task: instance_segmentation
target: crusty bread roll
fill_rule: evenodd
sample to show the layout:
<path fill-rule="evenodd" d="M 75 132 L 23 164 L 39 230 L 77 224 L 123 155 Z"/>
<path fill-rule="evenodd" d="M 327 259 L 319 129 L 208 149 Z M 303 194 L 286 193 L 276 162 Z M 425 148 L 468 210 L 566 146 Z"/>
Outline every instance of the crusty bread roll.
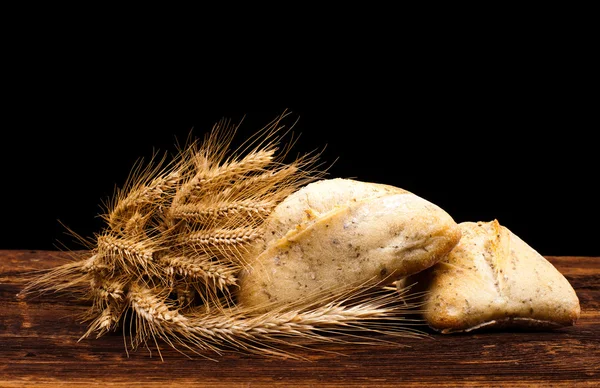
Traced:
<path fill-rule="evenodd" d="M 460 234 L 458 226 L 444 210 L 420 197 L 396 187 L 344 179 L 330 179 L 310 184 L 285 199 L 267 219 L 264 240 L 258 249 L 260 253 L 248 259 L 248 265 L 240 275 L 238 298 L 240 305 L 269 308 L 298 301 L 308 302 L 313 298 L 322 298 L 323 294 L 361 285 L 373 284 L 384 279 L 391 282 L 397 278 L 418 272 L 433 265 L 444 257 L 459 242 Z"/>
<path fill-rule="evenodd" d="M 546 328 L 573 325 L 580 316 L 579 300 L 574 290 L 565 277 L 549 262 L 535 250 L 497 221 L 488 222 L 464 222 L 459 224 L 462 234 L 461 240 L 446 258 L 431 268 L 404 280 L 403 285 L 417 283 L 414 290 L 427 291 L 424 301 L 424 315 L 430 327 L 445 333 L 467 331 L 485 327 L 529 327 Z"/>

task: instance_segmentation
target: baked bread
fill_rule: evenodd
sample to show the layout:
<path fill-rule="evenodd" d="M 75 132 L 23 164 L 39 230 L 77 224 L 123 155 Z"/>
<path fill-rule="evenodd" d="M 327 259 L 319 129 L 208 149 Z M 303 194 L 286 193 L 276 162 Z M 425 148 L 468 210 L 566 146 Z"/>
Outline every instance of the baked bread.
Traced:
<path fill-rule="evenodd" d="M 241 305 L 267 309 L 301 300 L 305 303 L 331 293 L 358 286 L 385 281 L 390 283 L 397 279 L 420 271 L 433 265 L 444 257 L 460 240 L 460 231 L 454 220 L 441 208 L 407 191 L 391 186 L 344 179 L 332 179 L 311 183 L 290 196 L 280 203 L 266 221 L 266 232 L 254 255 L 248 258 L 248 264 L 240 275 L 238 301 Z"/>
<path fill-rule="evenodd" d="M 467 331 L 487 327 L 519 327 L 548 328 L 573 325 L 579 317 L 580 309 L 578 297 L 566 278 L 540 254 L 496 220 L 489 222 L 464 222 L 459 224 L 462 235 L 460 242 L 446 258 L 428 270 L 404 280 L 403 285 L 417 283 L 414 290 L 427 291 L 424 301 L 424 316 L 429 326 L 444 333 Z"/>

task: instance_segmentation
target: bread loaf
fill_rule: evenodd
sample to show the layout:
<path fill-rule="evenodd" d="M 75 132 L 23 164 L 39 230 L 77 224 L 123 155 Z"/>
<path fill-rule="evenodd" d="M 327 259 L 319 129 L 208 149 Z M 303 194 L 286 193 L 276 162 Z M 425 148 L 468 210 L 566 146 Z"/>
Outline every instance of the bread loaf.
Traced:
<path fill-rule="evenodd" d="M 275 305 L 284 305 L 300 300 L 307 302 L 314 298 L 322 298 L 324 294 L 338 292 L 343 289 L 385 281 L 391 282 L 398 278 L 418 272 L 433 265 L 440 260 L 458 243 L 460 236 L 458 225 L 444 210 L 430 202 L 404 190 L 391 186 L 344 179 L 330 179 L 310 184 L 285 199 L 267 219 L 265 235 L 254 256 L 248 259 L 248 264 L 240 276 L 238 302 L 245 306 L 265 306 L 265 310 Z"/>
<path fill-rule="evenodd" d="M 487 327 L 520 327 L 549 328 L 575 324 L 580 314 L 579 300 L 574 290 L 565 277 L 539 253 L 497 221 L 487 222 L 464 222 L 459 224 L 462 235 L 460 242 L 446 258 L 431 268 L 404 280 L 404 285 L 416 283 L 415 290 L 427 292 L 424 302 L 425 319 L 431 327 L 444 333 L 467 331 Z"/>

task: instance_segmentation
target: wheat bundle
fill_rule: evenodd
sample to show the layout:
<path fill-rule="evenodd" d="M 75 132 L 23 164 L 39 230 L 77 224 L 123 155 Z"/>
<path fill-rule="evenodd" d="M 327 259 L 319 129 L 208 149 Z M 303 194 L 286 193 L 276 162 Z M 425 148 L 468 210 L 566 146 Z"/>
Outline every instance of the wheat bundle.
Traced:
<path fill-rule="evenodd" d="M 376 342 L 382 339 L 368 334 L 381 333 L 397 336 L 422 336 L 420 332 L 411 328 L 411 320 L 406 315 L 413 307 L 394 288 L 370 282 L 368 286 L 334 289 L 326 293 L 315 292 L 311 298 L 300 299 L 285 306 L 257 307 L 240 305 L 235 298 L 241 272 L 254 255 L 255 241 L 264 234 L 265 221 L 279 203 L 305 185 L 323 178 L 326 172 L 318 166 L 319 152 L 307 153 L 285 163 L 294 142 L 283 143 L 286 112 L 248 139 L 233 152 L 230 148 L 237 127 L 225 120 L 220 121 L 202 141 L 192 141 L 168 161 L 166 157 L 135 168 L 123 188 L 117 191 L 103 216 L 105 227 L 90 243 L 87 255 L 37 276 L 22 293 L 68 292 L 83 297 L 91 303 L 84 317 L 89 326 L 82 338 L 98 337 L 122 327 L 129 349 L 163 343 L 209 357 L 209 353 L 231 350 L 279 356 L 295 356 L 285 348 L 309 342 L 353 341 Z"/>

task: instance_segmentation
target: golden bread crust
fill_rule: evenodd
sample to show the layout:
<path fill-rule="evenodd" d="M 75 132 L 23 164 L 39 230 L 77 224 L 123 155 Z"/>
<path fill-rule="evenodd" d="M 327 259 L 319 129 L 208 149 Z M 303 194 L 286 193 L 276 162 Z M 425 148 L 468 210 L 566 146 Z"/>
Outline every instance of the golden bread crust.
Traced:
<path fill-rule="evenodd" d="M 428 292 L 425 302 L 425 317 L 430 327 L 443 332 L 468 331 L 484 327 L 519 327 L 524 325 L 532 327 L 551 327 L 572 325 L 579 318 L 580 312 L 579 300 L 574 290 L 567 280 L 550 262 L 508 229 L 494 220 L 490 222 L 464 222 L 459 224 L 462 235 L 461 240 L 445 259 L 428 270 L 409 279 L 406 283 L 421 282 L 419 289 Z"/>
<path fill-rule="evenodd" d="M 307 301 L 313 298 L 322 298 L 324 294 L 349 288 L 384 281 L 391 282 L 398 278 L 418 272 L 433 265 L 444 257 L 460 240 L 460 231 L 453 219 L 439 207 L 407 191 L 389 186 L 347 180 L 335 179 L 311 184 L 284 200 L 269 219 L 262 252 L 249 260 L 247 268 L 241 272 L 238 302 L 246 306 L 261 306 L 284 305 L 300 299 Z"/>

